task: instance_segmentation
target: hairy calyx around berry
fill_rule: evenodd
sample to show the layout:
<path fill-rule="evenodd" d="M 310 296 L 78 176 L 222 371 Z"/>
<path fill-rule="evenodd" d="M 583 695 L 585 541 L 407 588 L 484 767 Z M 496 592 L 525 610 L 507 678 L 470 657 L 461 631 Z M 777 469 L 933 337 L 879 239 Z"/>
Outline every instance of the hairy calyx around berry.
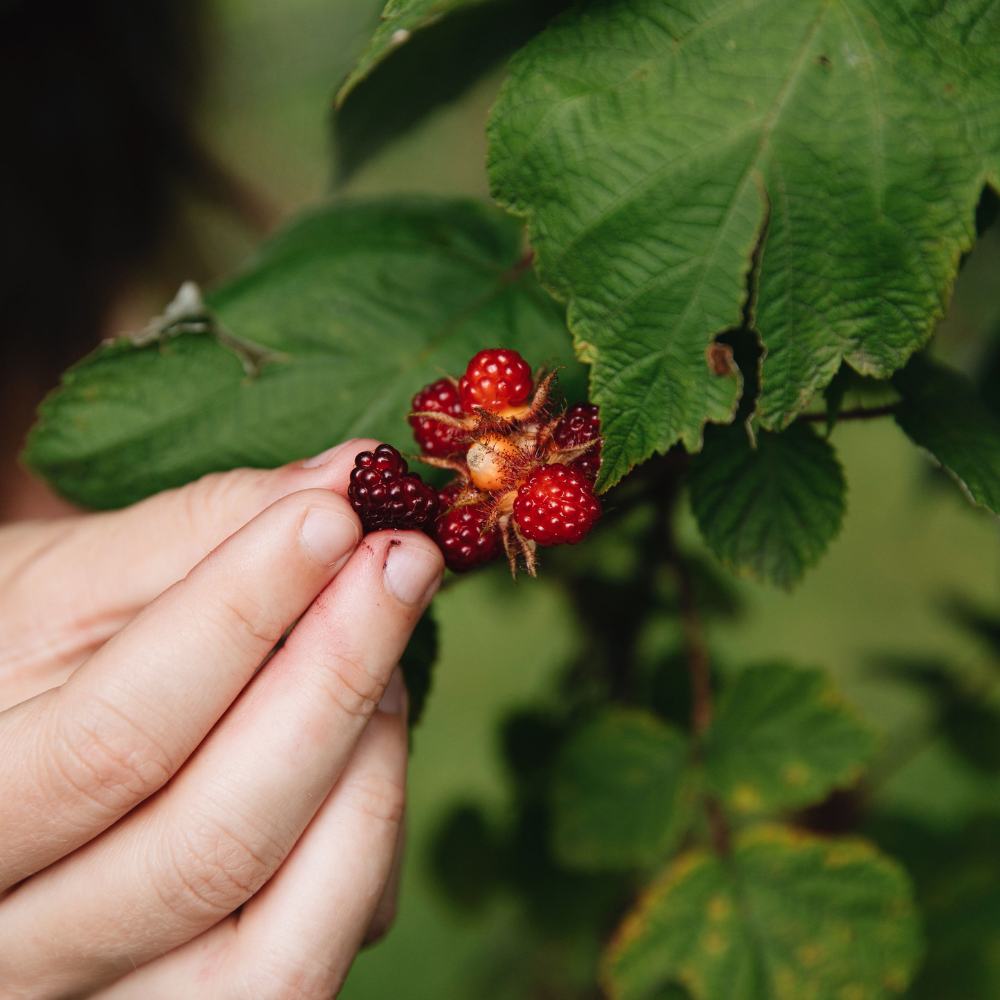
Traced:
<path fill-rule="evenodd" d="M 432 524 L 439 507 L 437 492 L 430 484 L 424 483 L 419 475 L 409 471 L 407 462 L 397 450 L 388 444 L 380 444 L 374 452 L 364 451 L 356 456 L 355 467 L 351 473 L 347 496 L 360 519 L 365 533 L 383 529 L 422 529 Z"/>
<path fill-rule="evenodd" d="M 600 417 L 597 405 L 579 402 L 561 414 L 553 397 L 555 372 L 532 374 L 526 362 L 514 351 L 499 348 L 479 352 L 459 382 L 445 378 L 427 386 L 413 398 L 414 409 L 409 418 L 422 452 L 421 461 L 457 473 L 455 482 L 441 498 L 441 512 L 430 531 L 446 553 L 446 560 L 453 569 L 466 570 L 495 557 L 501 542 L 514 572 L 521 562 L 535 575 L 535 547 L 580 542 L 596 521 L 601 511 L 592 486 L 600 465 Z"/>

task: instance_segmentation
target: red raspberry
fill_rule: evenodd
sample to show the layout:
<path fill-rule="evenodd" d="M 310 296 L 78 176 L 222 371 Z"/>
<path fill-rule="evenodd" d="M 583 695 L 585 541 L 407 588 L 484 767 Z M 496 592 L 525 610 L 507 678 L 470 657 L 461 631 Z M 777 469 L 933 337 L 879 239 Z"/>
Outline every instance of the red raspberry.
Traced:
<path fill-rule="evenodd" d="M 482 529 L 489 514 L 482 506 L 461 506 L 439 515 L 433 526 L 432 533 L 445 558 L 446 566 L 456 572 L 465 572 L 497 559 L 502 551 L 502 541 L 499 528 L 495 527 L 484 533 Z M 455 500 L 461 488 L 449 487 L 438 493 L 440 509 L 445 509 Z"/>
<path fill-rule="evenodd" d="M 599 406 L 588 401 L 571 405 L 553 432 L 553 441 L 560 448 L 575 447 L 600 437 L 600 423 Z M 601 444 L 599 442 L 570 465 L 595 479 L 601 466 Z"/>
<path fill-rule="evenodd" d="M 423 454 L 438 457 L 448 457 L 463 449 L 457 442 L 464 436 L 464 431 L 429 418 L 410 416 L 409 421 L 414 431 L 414 437 Z M 412 408 L 414 412 L 429 411 L 442 413 L 461 419 L 465 414 L 457 387 L 448 378 L 443 378 L 423 388 L 412 398 Z"/>
<path fill-rule="evenodd" d="M 588 534 L 601 513 L 600 503 L 594 494 L 591 480 L 578 469 L 558 463 L 535 468 L 519 488 L 513 504 L 513 516 L 523 536 L 544 546 L 579 542 Z"/>
<path fill-rule="evenodd" d="M 348 496 L 353 508 L 360 518 L 365 533 L 382 529 L 412 529 L 423 528 L 433 520 L 438 510 L 438 497 L 434 487 L 423 482 L 418 474 L 409 472 L 407 462 L 396 449 L 387 444 L 380 444 L 374 452 L 364 451 L 356 456 L 355 467 L 351 472 Z"/>
<path fill-rule="evenodd" d="M 460 381 L 458 387 L 463 407 L 467 413 L 473 413 L 475 407 L 497 412 L 524 407 L 534 387 L 530 367 L 516 351 L 500 348 L 484 350 L 473 357 Z"/>

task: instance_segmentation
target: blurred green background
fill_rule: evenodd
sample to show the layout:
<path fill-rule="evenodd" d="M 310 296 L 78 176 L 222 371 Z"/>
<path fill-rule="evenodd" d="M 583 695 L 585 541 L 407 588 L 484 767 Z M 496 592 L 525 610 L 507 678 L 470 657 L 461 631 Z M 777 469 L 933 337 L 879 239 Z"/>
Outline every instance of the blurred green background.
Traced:
<path fill-rule="evenodd" d="M 792 595 L 738 581 L 746 612 L 736 621 L 713 627 L 712 645 L 724 667 L 777 656 L 835 671 L 848 694 L 883 735 L 883 753 L 872 779 L 877 801 L 887 809 L 947 827 L 982 809 L 1000 812 L 1000 783 L 975 776 L 923 735 L 929 709 L 911 689 L 873 676 L 872 660 L 882 652 L 948 657 L 974 677 L 986 670 L 983 652 L 942 614 L 943 603 L 956 593 L 992 609 L 1000 603 L 1000 536 L 995 518 L 972 508 L 948 479 L 934 470 L 890 420 L 838 426 L 833 438 L 849 478 L 849 511 L 842 534 L 821 564 Z M 575 638 L 566 602 L 543 568 L 541 579 L 513 585 L 501 570 L 458 581 L 435 601 L 444 644 L 428 712 L 415 737 L 410 775 L 409 850 L 398 922 L 386 940 L 360 956 L 341 995 L 351 1000 L 447 998 L 502 911 L 503 905 L 474 922 L 450 912 L 427 874 L 427 843 L 445 806 L 458 798 L 476 798 L 504 808 L 504 778 L 496 749 L 496 722 L 511 707 L 551 695 L 553 675 L 573 656 Z M 330 194 L 329 113 L 334 88 L 374 28 L 381 5 L 367 0 L 217 0 L 211 42 L 212 77 L 203 116 L 204 139 L 222 161 L 251 185 L 279 218 Z M 484 123 L 503 73 L 498 70 L 457 103 L 441 110 L 361 170 L 342 193 L 360 195 L 405 191 L 487 195 Z M 968 368 L 985 337 L 1000 331 L 1000 231 L 995 227 L 977 246 L 960 279 L 950 315 L 939 332 L 939 350 L 951 363 Z M 207 279 L 234 270 L 254 248 L 248 233 L 204 205 L 190 204 L 184 228 L 187 254 Z M 685 517 L 681 533 L 692 551 L 704 551 L 690 517 Z"/>

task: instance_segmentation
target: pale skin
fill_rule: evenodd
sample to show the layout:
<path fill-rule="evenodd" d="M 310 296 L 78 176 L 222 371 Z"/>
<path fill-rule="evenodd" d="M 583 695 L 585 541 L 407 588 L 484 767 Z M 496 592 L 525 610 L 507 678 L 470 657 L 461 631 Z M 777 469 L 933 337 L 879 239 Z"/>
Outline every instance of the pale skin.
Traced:
<path fill-rule="evenodd" d="M 440 583 L 444 565 L 438 548 L 422 533 L 382 531 L 365 537 L 345 495 L 354 456 L 377 442 L 358 439 L 316 458 L 271 471 L 243 470 L 215 475 L 116 512 L 20 523 L 0 530 L 0 999 L 97 997 L 105 1000 L 325 1000 L 336 995 L 359 947 L 385 932 L 395 911 L 401 851 L 407 753 L 406 696 L 397 665 L 410 633 Z M 267 655 L 290 627 L 286 642 L 269 660 Z"/>

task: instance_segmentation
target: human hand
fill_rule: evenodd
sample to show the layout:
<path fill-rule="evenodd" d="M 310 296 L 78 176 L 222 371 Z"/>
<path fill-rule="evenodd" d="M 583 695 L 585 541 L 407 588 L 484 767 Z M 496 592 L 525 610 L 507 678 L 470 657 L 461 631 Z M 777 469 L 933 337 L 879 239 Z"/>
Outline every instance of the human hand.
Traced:
<path fill-rule="evenodd" d="M 444 565 L 435 544 L 418 532 L 381 532 L 365 537 L 344 495 L 354 455 L 374 443 L 359 440 L 317 460 L 270 471 L 245 470 L 213 476 L 118 512 L 13 526 L 0 531 L 0 706 L 0 804 L 0 996 L 42 998 L 97 995 L 108 998 L 332 997 L 367 932 L 376 935 L 392 914 L 392 872 L 403 811 L 406 758 L 405 694 L 396 664 L 414 625 L 439 584 Z M 296 620 L 284 646 L 258 671 L 261 661 Z"/>

